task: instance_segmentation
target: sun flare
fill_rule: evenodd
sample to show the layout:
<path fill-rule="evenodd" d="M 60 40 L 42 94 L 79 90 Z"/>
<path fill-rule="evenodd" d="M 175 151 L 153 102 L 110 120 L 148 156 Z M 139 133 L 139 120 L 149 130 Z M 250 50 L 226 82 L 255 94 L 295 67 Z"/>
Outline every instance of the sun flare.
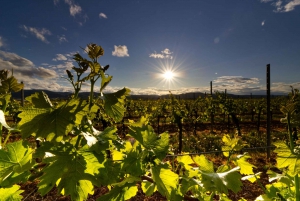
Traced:
<path fill-rule="evenodd" d="M 175 74 L 171 71 L 166 71 L 163 73 L 163 77 L 167 80 L 172 80 L 174 78 Z"/>
<path fill-rule="evenodd" d="M 183 79 L 185 75 L 185 70 L 183 67 L 184 60 L 180 61 L 177 60 L 176 57 L 172 57 L 172 59 L 158 59 L 156 64 L 152 64 L 151 70 L 155 71 L 149 72 L 154 79 L 153 82 L 154 87 L 158 89 L 160 94 L 170 93 L 168 92 L 170 91 L 174 92 L 173 91 L 178 89 L 183 86 Z"/>

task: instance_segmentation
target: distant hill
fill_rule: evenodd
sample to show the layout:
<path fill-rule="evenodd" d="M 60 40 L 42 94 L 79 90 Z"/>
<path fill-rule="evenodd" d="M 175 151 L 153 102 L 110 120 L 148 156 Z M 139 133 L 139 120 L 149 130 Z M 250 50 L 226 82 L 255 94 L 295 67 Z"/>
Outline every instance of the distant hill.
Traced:
<path fill-rule="evenodd" d="M 51 99 L 67 99 L 73 94 L 70 92 L 56 92 L 45 90 L 24 90 L 24 97 L 30 96 L 30 95 L 40 91 L 44 91 L 49 97 Z M 156 100 L 160 98 L 162 99 L 167 98 L 169 98 L 169 94 L 165 94 L 167 95 L 160 95 L 162 96 L 156 95 L 130 95 L 129 98 L 134 100 L 138 99 L 147 100 Z M 174 96 L 179 99 L 197 99 L 199 96 L 204 97 L 207 95 L 204 93 L 196 92 L 194 93 L 187 93 L 183 94 L 175 95 Z M 239 98 L 260 98 L 267 97 L 264 95 L 241 95 L 227 94 L 228 97 Z M 80 92 L 79 97 L 86 99 L 88 98 L 89 94 L 89 92 Z M 14 92 L 16 93 L 12 93 L 13 98 L 18 99 L 20 100 L 22 96 L 20 92 Z M 95 92 L 96 96 L 100 94 Z M 275 97 L 275 95 L 272 95 L 272 97 Z M 280 96 L 281 95 L 276 95 L 276 96 Z"/>

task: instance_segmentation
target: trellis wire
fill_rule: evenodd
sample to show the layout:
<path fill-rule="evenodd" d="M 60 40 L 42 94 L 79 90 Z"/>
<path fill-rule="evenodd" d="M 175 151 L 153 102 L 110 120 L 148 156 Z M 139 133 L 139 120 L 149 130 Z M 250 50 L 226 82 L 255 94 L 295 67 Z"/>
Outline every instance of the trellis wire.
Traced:
<path fill-rule="evenodd" d="M 216 151 L 201 152 L 195 153 L 177 154 L 171 155 L 166 155 L 166 157 L 174 157 L 181 156 L 194 155 L 209 154 L 219 153 L 228 152 L 233 150 L 227 150 L 221 151 L 223 150 L 218 150 Z M 249 150 L 253 150 L 264 149 L 273 148 L 273 149 L 277 147 L 273 146 L 265 146 L 263 147 L 258 147 L 248 148 L 244 148 L 238 151 L 233 151 L 234 152 L 241 152 Z"/>

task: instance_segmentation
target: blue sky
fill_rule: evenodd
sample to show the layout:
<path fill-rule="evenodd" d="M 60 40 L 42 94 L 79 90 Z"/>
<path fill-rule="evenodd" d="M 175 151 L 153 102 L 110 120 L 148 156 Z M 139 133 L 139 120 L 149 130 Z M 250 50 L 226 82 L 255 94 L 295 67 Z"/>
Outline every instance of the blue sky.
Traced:
<path fill-rule="evenodd" d="M 14 75 L 25 83 L 26 89 L 40 89 L 56 91 L 71 91 L 71 85 L 61 76 L 66 76 L 65 70 L 77 65 L 71 58 L 77 51 L 84 56 L 87 56 L 81 48 L 85 48 L 88 43 L 95 43 L 102 46 L 105 52 L 99 61 L 102 66 L 109 64 L 108 74 L 113 76 L 113 80 L 107 88 L 107 93 L 125 87 L 131 88 L 133 94 L 159 94 L 166 93 L 170 90 L 174 93 L 199 92 L 209 92 L 210 81 L 213 81 L 213 90 L 222 91 L 226 88 L 228 93 L 241 94 L 264 94 L 266 87 L 266 64 L 271 64 L 271 89 L 273 94 L 288 93 L 292 84 L 295 88 L 300 88 L 300 0 L 183 0 L 91 0 L 87 1 L 79 0 L 46 0 L 42 1 L 17 0 L 4 2 L 0 8 L 0 69 L 14 70 Z M 174 74 L 170 80 L 163 76 L 164 72 L 170 70 Z M 83 89 L 89 90 L 88 82 Z"/>

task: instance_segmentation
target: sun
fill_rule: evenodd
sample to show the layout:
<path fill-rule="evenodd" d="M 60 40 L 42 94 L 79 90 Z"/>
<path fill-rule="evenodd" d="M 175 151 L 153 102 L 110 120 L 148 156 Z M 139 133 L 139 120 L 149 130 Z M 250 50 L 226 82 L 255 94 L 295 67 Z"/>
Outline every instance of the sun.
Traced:
<path fill-rule="evenodd" d="M 163 77 L 167 80 L 172 80 L 173 79 L 175 75 L 172 71 L 168 70 L 169 71 L 165 71 L 163 74 Z"/>
<path fill-rule="evenodd" d="M 182 61 L 178 61 L 175 57 L 172 59 L 161 59 L 157 60 L 157 63 L 152 63 L 151 66 L 151 70 L 155 70 L 151 72 L 148 73 L 154 78 L 153 81 L 153 87 L 157 88 L 159 91 L 159 93 L 169 93 L 169 91 L 173 91 L 176 90 L 184 84 L 182 80 L 183 80 L 185 73 L 185 69 L 183 68 L 183 64 L 184 60 Z"/>

